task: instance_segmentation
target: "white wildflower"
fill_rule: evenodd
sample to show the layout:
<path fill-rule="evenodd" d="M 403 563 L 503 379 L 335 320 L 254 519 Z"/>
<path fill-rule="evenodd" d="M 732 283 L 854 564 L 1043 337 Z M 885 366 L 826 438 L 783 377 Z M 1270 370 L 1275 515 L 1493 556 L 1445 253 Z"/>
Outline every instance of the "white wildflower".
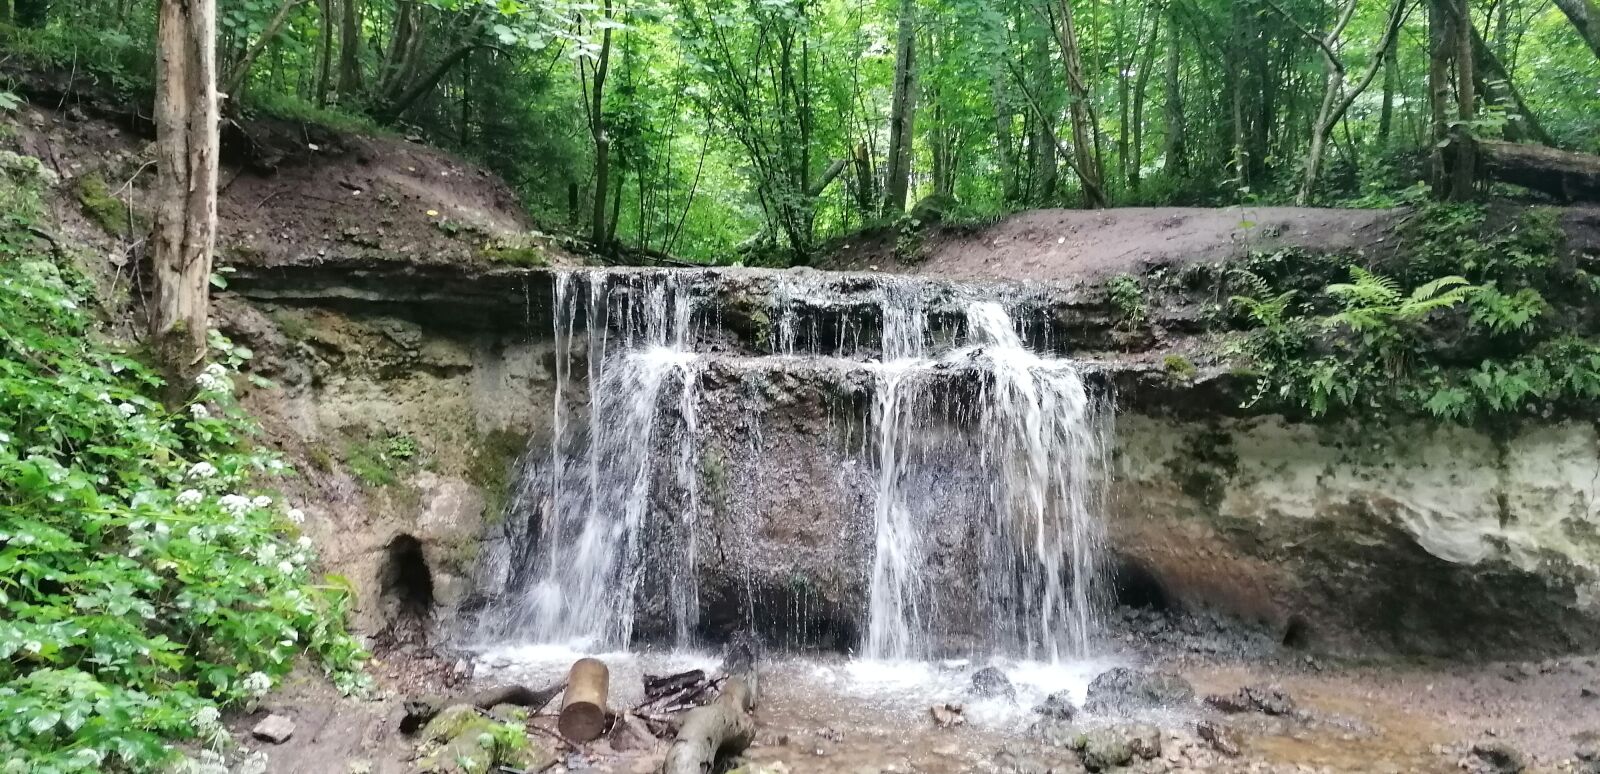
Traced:
<path fill-rule="evenodd" d="M 272 681 L 269 676 L 261 672 L 252 672 L 243 679 L 242 686 L 251 696 L 261 696 L 271 689 L 272 685 Z"/>
<path fill-rule="evenodd" d="M 210 363 L 203 369 L 202 373 L 217 378 L 227 377 L 228 369 L 220 363 Z"/>
<path fill-rule="evenodd" d="M 138 413 L 138 408 L 129 403 L 124 402 L 117 406 L 118 410 L 126 417 L 131 417 Z"/>
<path fill-rule="evenodd" d="M 208 462 L 203 461 L 193 465 L 189 470 L 187 475 L 191 478 L 210 478 L 216 475 L 218 471 L 215 466 Z"/>
<path fill-rule="evenodd" d="M 178 505 L 187 506 L 197 504 L 203 499 L 203 495 L 200 491 L 193 489 L 185 489 L 176 496 L 175 501 Z"/>
<path fill-rule="evenodd" d="M 295 568 L 293 564 L 286 560 L 280 560 L 276 566 L 277 569 L 280 574 L 285 576 L 293 574 Z"/>
<path fill-rule="evenodd" d="M 205 405 L 197 403 L 190 406 L 189 410 L 192 416 L 196 419 L 205 419 L 209 417 L 209 411 Z"/>
<path fill-rule="evenodd" d="M 256 508 L 267 508 L 273 503 L 270 497 L 263 495 L 258 495 L 252 499 L 252 505 Z"/>
<path fill-rule="evenodd" d="M 208 728 L 217 724 L 220 722 L 220 712 L 215 706 L 205 706 L 198 710 L 195 714 L 192 719 L 194 726 L 198 728 Z"/>
<path fill-rule="evenodd" d="M 303 524 L 305 519 L 305 514 L 300 508 L 290 508 L 286 513 L 286 517 L 295 524 Z"/>
<path fill-rule="evenodd" d="M 251 503 L 249 499 L 243 496 L 235 494 L 228 494 L 220 498 L 219 503 L 223 509 L 236 516 L 240 516 L 249 511 L 251 507 Z"/>
<path fill-rule="evenodd" d="M 112 400 L 108 394 L 103 392 L 96 396 L 96 399 L 101 402 L 109 404 L 112 403 Z"/>
<path fill-rule="evenodd" d="M 296 544 L 300 549 L 309 550 L 313 544 L 309 537 L 302 535 L 297 539 Z"/>
<path fill-rule="evenodd" d="M 10 443 L 11 438 L 8 434 L 4 432 L 0 432 L 0 445 L 5 445 Z"/>
<path fill-rule="evenodd" d="M 277 545 L 273 543 L 266 543 L 257 550 L 257 557 L 260 564 L 268 566 L 277 561 L 278 555 Z"/>
<path fill-rule="evenodd" d="M 154 531 L 157 535 L 164 536 L 168 535 L 170 532 L 170 526 L 163 522 L 156 522 L 153 527 Z"/>
<path fill-rule="evenodd" d="M 265 464 L 268 471 L 275 473 L 282 472 L 287 467 L 280 459 L 271 459 Z"/>

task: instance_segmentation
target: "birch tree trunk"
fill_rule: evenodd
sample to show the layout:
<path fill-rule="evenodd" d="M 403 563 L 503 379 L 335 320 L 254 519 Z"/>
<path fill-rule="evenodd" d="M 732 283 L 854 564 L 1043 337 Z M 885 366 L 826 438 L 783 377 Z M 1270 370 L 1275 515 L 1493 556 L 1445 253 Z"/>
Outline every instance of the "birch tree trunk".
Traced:
<path fill-rule="evenodd" d="M 916 12 L 915 0 L 900 0 L 897 39 L 896 67 L 889 128 L 888 170 L 883 208 L 884 214 L 898 214 L 904 212 L 910 185 L 917 91 L 915 82 L 916 48 L 915 30 Z"/>
<path fill-rule="evenodd" d="M 167 383 L 164 397 L 170 406 L 186 401 L 206 352 L 210 275 L 215 238 L 219 139 L 215 47 L 216 22 L 214 0 L 161 0 L 158 21 L 157 93 L 155 106 L 157 175 L 154 226 L 154 286 L 151 322 L 152 343 Z"/>

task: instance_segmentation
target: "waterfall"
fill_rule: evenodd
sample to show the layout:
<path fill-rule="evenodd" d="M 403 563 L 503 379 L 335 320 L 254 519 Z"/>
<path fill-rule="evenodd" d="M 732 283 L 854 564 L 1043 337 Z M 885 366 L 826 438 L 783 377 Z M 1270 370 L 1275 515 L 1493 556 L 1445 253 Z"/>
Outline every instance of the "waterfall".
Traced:
<path fill-rule="evenodd" d="M 884 660 L 932 656 L 936 644 L 926 611 L 940 596 L 925 583 L 924 536 L 945 511 L 933 503 L 912 504 L 930 479 L 952 465 L 975 464 L 990 485 L 978 506 L 981 518 L 972 526 L 979 546 L 976 579 L 993 648 L 1051 661 L 1088 654 L 1095 610 L 1096 558 L 1103 540 L 1097 517 L 1105 481 L 1106 412 L 1092 400 L 1077 368 L 1070 360 L 1043 358 L 1026 347 L 1002 304 L 975 300 L 966 306 L 967 344 L 935 358 L 922 354 L 927 320 L 917 309 L 894 308 L 905 300 L 889 297 L 883 310 L 885 362 L 877 367 L 878 381 L 872 416 L 877 483 L 875 495 L 875 539 L 865 656 Z M 977 418 L 977 459 L 967 459 L 969 448 L 929 449 L 929 437 L 940 418 L 931 408 L 934 377 L 956 368 L 975 369 L 979 388 L 968 404 L 953 406 L 954 413 Z"/>
<path fill-rule="evenodd" d="M 1049 660 L 1084 656 L 1093 637 L 1110 412 L 1105 397 L 1092 394 L 1075 362 L 1030 349 L 1016 316 L 1026 297 L 974 288 L 883 277 L 832 285 L 816 274 L 776 274 L 770 283 L 766 355 L 731 350 L 717 314 L 697 314 L 715 278 L 690 271 L 555 271 L 551 291 L 554 396 L 549 438 L 529 447 L 505 526 L 506 546 L 485 563 L 498 569 L 495 603 L 480 621 L 480 638 L 571 644 L 589 648 L 626 646 L 636 637 L 640 612 L 651 617 L 646 636 L 689 647 L 701 626 L 704 563 L 752 562 L 761 531 L 789 470 L 767 470 L 765 414 L 795 378 L 814 378 L 820 369 L 867 393 L 864 405 L 845 400 L 826 423 L 859 428 L 860 448 L 839 448 L 842 472 L 814 495 L 844 513 L 850 500 L 866 503 L 858 617 L 861 655 L 877 659 L 918 659 L 954 652 L 993 652 Z M 753 566 L 731 567 L 735 590 L 722 589 L 706 605 L 739 603 L 742 625 L 759 625 L 756 600 L 774 587 L 758 588 Z M 719 457 L 715 484 L 703 483 L 707 443 L 755 472 L 731 493 Z M 797 590 L 786 605 L 800 605 L 811 591 Z M 716 544 L 703 557 L 702 539 Z"/>

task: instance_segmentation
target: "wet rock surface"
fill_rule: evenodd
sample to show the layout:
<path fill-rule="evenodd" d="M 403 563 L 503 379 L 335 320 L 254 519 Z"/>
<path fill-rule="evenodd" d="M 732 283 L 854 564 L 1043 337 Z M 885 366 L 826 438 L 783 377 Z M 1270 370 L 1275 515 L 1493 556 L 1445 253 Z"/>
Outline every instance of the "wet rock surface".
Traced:
<path fill-rule="evenodd" d="M 1125 715 L 1141 711 L 1181 707 L 1192 702 L 1195 695 L 1193 686 L 1181 676 L 1169 672 L 1142 670 L 1119 667 L 1099 675 L 1088 686 L 1085 710 L 1096 715 Z"/>

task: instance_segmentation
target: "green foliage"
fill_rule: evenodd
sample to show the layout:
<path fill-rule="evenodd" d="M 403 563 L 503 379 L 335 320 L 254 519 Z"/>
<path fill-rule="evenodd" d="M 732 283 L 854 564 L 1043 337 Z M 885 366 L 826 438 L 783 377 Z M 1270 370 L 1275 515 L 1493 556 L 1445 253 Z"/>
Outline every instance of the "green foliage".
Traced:
<path fill-rule="evenodd" d="M 314 548 L 297 534 L 301 512 L 260 488 L 291 472 L 277 456 L 252 445 L 253 427 L 232 396 L 234 368 L 249 353 L 213 336 L 218 362 L 205 368 L 191 403 L 170 411 L 155 398 L 161 382 L 149 368 L 99 336 L 86 309 L 90 283 L 68 267 L 42 257 L 27 230 L 38 209 L 8 209 L 0 217 L 0 460 L 0 728 L 0 771 L 34 773 L 159 770 L 180 756 L 170 743 L 181 739 L 214 745 L 228 738 L 218 711 L 262 696 L 303 656 L 311 656 L 344 690 L 363 690 L 362 649 L 343 629 L 348 592 L 313 579 Z M 8 174 L 11 187 L 27 183 Z"/>
<path fill-rule="evenodd" d="M 1167 374 L 1175 379 L 1186 381 L 1192 379 L 1199 371 L 1188 358 L 1178 354 L 1169 354 L 1163 358 L 1163 367 Z"/>
<path fill-rule="evenodd" d="M 1407 256 L 1396 268 L 1415 284 L 1410 290 L 1401 280 L 1352 266 L 1350 282 L 1329 284 L 1302 302 L 1297 290 L 1280 291 L 1258 275 L 1246 272 L 1236 279 L 1248 292 L 1232 300 L 1250 328 L 1239 349 L 1259 377 L 1252 402 L 1265 401 L 1319 415 L 1342 412 L 1374 418 L 1389 413 L 1420 413 L 1460 422 L 1498 415 L 1544 411 L 1561 404 L 1585 404 L 1600 399 L 1600 340 L 1586 311 L 1600 293 L 1583 273 L 1557 259 L 1558 233 L 1548 210 L 1533 209 L 1508 222 L 1491 224 L 1481 207 L 1439 204 L 1420 210 Z M 1427 277 L 1422 272 L 1441 266 L 1461 267 L 1463 275 Z M 1565 306 L 1552 305 L 1545 293 L 1562 293 Z"/>
<path fill-rule="evenodd" d="M 1107 284 L 1107 292 L 1112 303 L 1118 311 L 1123 325 L 1132 330 L 1147 325 L 1149 314 L 1144 292 L 1137 278 L 1126 274 L 1114 276 Z"/>
<path fill-rule="evenodd" d="M 399 482 L 401 475 L 415 468 L 420 454 L 420 450 L 414 437 L 402 434 L 390 434 L 352 441 L 346 447 L 345 463 L 352 475 L 368 486 L 376 488 L 394 485 Z"/>

